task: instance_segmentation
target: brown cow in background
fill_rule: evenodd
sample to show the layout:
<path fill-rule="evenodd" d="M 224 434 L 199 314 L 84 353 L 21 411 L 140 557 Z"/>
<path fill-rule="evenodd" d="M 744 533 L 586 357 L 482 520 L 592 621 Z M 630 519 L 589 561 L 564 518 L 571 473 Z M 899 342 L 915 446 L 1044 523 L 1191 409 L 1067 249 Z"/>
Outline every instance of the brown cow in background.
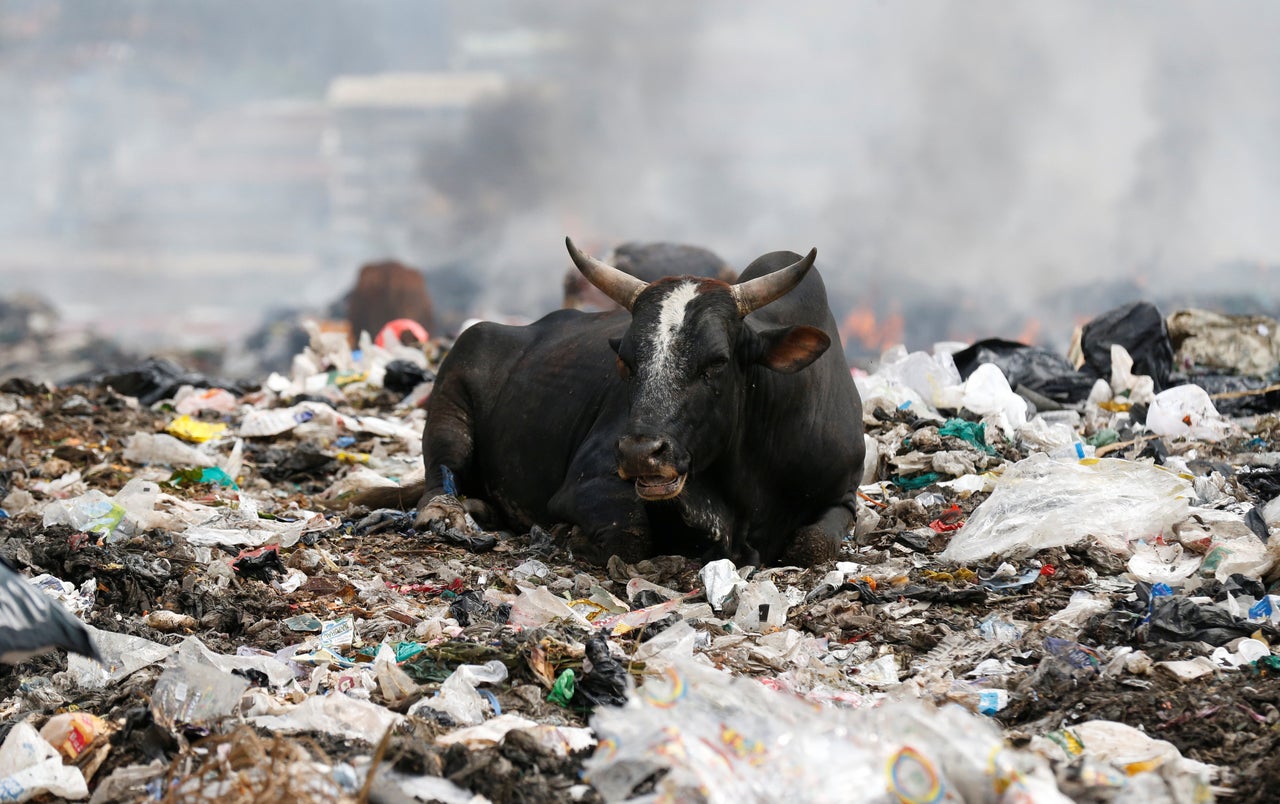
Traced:
<path fill-rule="evenodd" d="M 351 328 L 352 341 L 356 343 L 362 330 L 375 337 L 388 322 L 398 319 L 410 319 L 419 323 L 430 332 L 435 326 L 433 305 L 422 274 L 417 270 L 392 259 L 366 264 L 361 268 L 356 284 L 346 298 L 346 316 Z"/>

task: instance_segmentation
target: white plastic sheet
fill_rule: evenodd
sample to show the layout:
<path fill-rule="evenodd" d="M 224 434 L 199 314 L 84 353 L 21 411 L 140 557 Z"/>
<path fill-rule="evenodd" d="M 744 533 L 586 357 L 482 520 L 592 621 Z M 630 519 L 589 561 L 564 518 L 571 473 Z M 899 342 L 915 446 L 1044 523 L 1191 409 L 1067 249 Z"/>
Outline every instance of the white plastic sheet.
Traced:
<path fill-rule="evenodd" d="M 993 555 L 1012 558 L 1029 556 L 1042 549 L 1073 544 L 1090 536 L 1115 552 L 1126 552 L 1130 540 L 1156 537 L 1187 517 L 1192 488 L 1179 476 L 1152 465 L 1115 459 L 1090 459 L 1076 463 L 1055 462 L 1046 455 L 1037 453 L 1007 469 L 991 496 L 979 506 L 943 552 L 941 559 L 963 563 L 980 560 Z"/>

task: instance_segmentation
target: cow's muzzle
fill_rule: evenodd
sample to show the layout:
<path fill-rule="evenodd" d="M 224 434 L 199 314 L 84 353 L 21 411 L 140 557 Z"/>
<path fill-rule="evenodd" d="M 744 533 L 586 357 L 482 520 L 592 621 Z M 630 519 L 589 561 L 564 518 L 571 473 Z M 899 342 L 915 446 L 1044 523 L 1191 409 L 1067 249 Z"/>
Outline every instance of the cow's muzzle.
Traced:
<path fill-rule="evenodd" d="M 682 493 L 688 474 L 678 468 L 673 449 L 668 439 L 656 436 L 624 436 L 617 441 L 618 473 L 623 479 L 634 479 L 637 495 L 646 500 L 664 500 L 673 498 Z"/>

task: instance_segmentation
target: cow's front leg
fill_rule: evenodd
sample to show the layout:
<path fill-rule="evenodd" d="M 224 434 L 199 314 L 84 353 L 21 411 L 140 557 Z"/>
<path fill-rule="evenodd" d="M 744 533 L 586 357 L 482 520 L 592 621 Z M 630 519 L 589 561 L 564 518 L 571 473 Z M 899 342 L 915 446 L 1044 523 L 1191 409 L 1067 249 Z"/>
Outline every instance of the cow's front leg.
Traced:
<path fill-rule="evenodd" d="M 549 502 L 548 511 L 555 520 L 575 524 L 577 536 L 573 546 L 576 554 L 592 563 L 604 565 L 614 554 L 629 564 L 652 556 L 652 538 L 642 504 L 635 494 L 632 484 L 621 480 L 616 476 L 569 480 Z"/>
<path fill-rule="evenodd" d="M 825 511 L 817 521 L 796 529 L 782 557 L 785 563 L 806 567 L 828 562 L 837 558 L 844 540 L 852 530 L 856 522 L 855 505 L 852 500 L 847 500 Z"/>

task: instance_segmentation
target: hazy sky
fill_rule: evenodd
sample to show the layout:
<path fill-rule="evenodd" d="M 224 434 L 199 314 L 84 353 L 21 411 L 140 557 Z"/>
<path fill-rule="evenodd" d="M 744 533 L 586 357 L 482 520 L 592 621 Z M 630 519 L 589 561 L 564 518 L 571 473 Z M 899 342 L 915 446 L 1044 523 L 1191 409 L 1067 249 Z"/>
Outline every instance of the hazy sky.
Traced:
<path fill-rule="evenodd" d="M 856 2 L 587 4 L 566 2 L 500 4 L 375 2 L 282 3 L 265 16 L 245 13 L 253 4 L 192 1 L 167 14 L 198 14 L 204 26 L 234 40 L 252 30 L 279 41 L 278 50 L 190 45 L 182 57 L 143 46 L 60 65 L 42 86 L 14 78 L 14 49 L 0 49 L 0 100 L 19 110 L 31 98 L 98 85 L 122 97 L 87 94 L 103 107 L 129 109 L 127 125 L 112 125 L 109 166 L 191 135 L 208 109 L 277 96 L 319 100 L 332 74 L 446 68 L 509 69 L 522 93 L 475 110 L 461 141 L 419 168 L 421 180 L 450 190 L 451 212 L 412 207 L 396 211 L 406 220 L 446 219 L 429 243 L 391 235 L 402 220 L 377 219 L 368 235 L 367 258 L 398 256 L 425 269 L 463 262 L 486 311 L 532 314 L 554 302 L 564 267 L 563 234 L 602 245 L 626 239 L 673 239 L 708 245 L 740 267 L 763 251 L 817 247 L 827 280 L 845 303 L 870 296 L 878 309 L 901 307 L 912 292 L 948 298 L 952 287 L 966 288 L 968 314 L 981 323 L 998 310 L 1027 307 L 1057 288 L 1132 277 L 1152 288 L 1208 285 L 1220 278 L 1219 265 L 1235 261 L 1280 265 L 1280 50 L 1280 5 L 1229 2 L 919 3 Z M 247 312 L 290 300 L 314 303 L 333 297 L 357 266 L 340 265 L 320 283 L 298 282 L 298 266 L 327 256 L 310 233 L 285 249 L 280 277 L 259 275 L 253 291 L 227 290 Z M 98 288 L 81 312 L 117 293 L 137 303 L 166 288 L 164 223 L 150 207 L 130 224 L 156 230 L 156 266 Z M 489 62 L 460 45 L 465 35 L 507 41 L 520 30 L 536 30 L 548 46 L 523 62 Z M 9 130 L 4 159 L 28 161 L 41 151 L 23 137 L 76 125 L 77 149 L 94 147 L 81 116 Z M 30 188 L 0 184 L 0 223 L 25 208 Z M 264 207 L 262 217 L 288 229 L 308 199 Z M 60 236 L 63 247 L 101 248 L 75 233 Z M 38 246 L 20 221 L 4 234 Z M 120 3 L 145 16 L 166 4 Z M 39 281 L 55 289 L 65 279 L 53 272 Z M 25 11 L 53 5 L 32 0 L 14 6 Z M 103 40 L 129 40 L 126 25 Z M 118 80 L 123 64 L 135 67 L 129 81 Z M 74 299 L 80 282 L 60 288 Z"/>

